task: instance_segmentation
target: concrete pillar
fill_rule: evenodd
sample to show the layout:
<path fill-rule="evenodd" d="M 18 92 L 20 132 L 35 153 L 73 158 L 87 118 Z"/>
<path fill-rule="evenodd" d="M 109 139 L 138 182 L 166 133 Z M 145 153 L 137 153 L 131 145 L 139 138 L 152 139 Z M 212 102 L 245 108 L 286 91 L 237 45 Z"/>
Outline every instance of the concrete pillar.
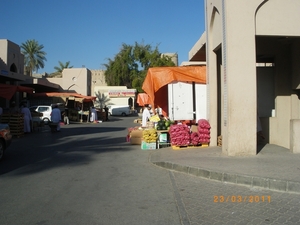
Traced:
<path fill-rule="evenodd" d="M 300 144 L 299 140 L 300 134 L 300 119 L 293 119 L 291 120 L 290 121 L 290 151 L 293 153 L 300 153 Z"/>
<path fill-rule="evenodd" d="M 222 132 L 224 133 L 222 141 L 222 151 L 227 153 L 232 156 L 241 155 L 256 155 L 257 150 L 256 133 L 257 118 L 256 83 L 256 66 L 255 23 L 255 12 L 257 5 L 253 4 L 252 6 L 244 7 L 245 2 L 241 1 L 231 1 L 225 2 L 223 8 L 225 15 L 223 22 L 223 56 L 222 61 L 224 69 L 223 92 L 223 102 L 224 106 L 223 111 L 224 122 Z"/>
<path fill-rule="evenodd" d="M 210 2 L 205 1 L 206 15 L 207 19 L 206 30 L 206 37 L 207 43 L 206 47 L 207 53 L 206 51 L 207 75 L 207 115 L 209 122 L 211 126 L 211 131 L 210 135 L 211 137 L 210 142 L 210 146 L 217 146 L 217 136 L 223 134 L 219 131 L 221 126 L 218 122 L 219 117 L 222 117 L 221 112 L 221 107 L 218 103 L 218 88 L 221 89 L 221 87 L 218 87 L 218 77 L 221 77 L 222 70 L 220 68 L 221 66 L 218 57 L 221 59 L 221 56 L 217 55 L 219 54 L 221 55 L 222 39 L 222 32 L 221 34 L 222 26 L 222 20 L 220 12 L 222 8 L 220 2 L 213 2 L 218 5 L 211 4 Z"/>
<path fill-rule="evenodd" d="M 243 1 L 229 0 L 223 1 L 207 0 L 205 5 L 206 11 L 207 50 L 208 80 L 208 109 L 209 121 L 211 125 L 211 146 L 216 144 L 218 128 L 221 130 L 222 140 L 222 152 L 227 155 L 233 156 L 238 155 L 255 155 L 257 151 L 256 133 L 257 113 L 256 80 L 256 65 L 255 20 L 256 10 L 264 0 Z M 222 59 L 218 65 L 217 55 L 219 47 L 221 47 Z M 218 97 L 217 90 L 222 92 Z M 219 66 L 221 71 L 217 70 Z M 244 6 L 247 2 L 247 7 Z"/>

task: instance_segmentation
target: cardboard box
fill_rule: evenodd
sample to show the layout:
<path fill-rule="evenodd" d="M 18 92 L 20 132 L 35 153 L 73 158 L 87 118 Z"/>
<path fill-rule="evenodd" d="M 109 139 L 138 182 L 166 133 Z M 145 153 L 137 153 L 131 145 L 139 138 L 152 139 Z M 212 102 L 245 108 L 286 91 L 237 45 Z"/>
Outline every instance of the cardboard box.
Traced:
<path fill-rule="evenodd" d="M 130 137 L 130 144 L 135 145 L 141 145 L 142 141 L 142 138 L 136 137 Z"/>
<path fill-rule="evenodd" d="M 192 125 L 190 129 L 192 131 L 190 132 L 194 132 L 198 133 L 198 126 L 196 125 Z"/>
<path fill-rule="evenodd" d="M 164 143 L 168 142 L 168 133 L 160 133 L 159 136 L 159 141 L 160 143 Z"/>
<path fill-rule="evenodd" d="M 141 145 L 141 149 L 144 150 L 155 150 L 156 148 L 157 143 L 156 142 L 148 143 L 144 141 L 142 141 Z"/>
<path fill-rule="evenodd" d="M 130 137 L 133 138 L 142 138 L 143 136 L 143 130 L 134 130 L 130 132 Z"/>

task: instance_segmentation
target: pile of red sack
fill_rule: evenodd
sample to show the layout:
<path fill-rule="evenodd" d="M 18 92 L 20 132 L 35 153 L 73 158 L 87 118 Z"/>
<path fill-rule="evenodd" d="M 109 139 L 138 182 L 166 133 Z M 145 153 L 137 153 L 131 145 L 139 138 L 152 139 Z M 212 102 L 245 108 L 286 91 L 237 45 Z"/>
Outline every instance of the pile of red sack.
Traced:
<path fill-rule="evenodd" d="M 183 124 L 176 124 L 171 126 L 169 131 L 170 137 L 171 145 L 179 146 L 196 145 L 202 144 L 206 144 L 210 142 L 210 125 L 208 121 L 204 119 L 201 119 L 198 121 L 197 132 L 191 132 L 190 128 L 187 125 Z"/>
<path fill-rule="evenodd" d="M 211 127 L 208 121 L 204 119 L 200 119 L 198 122 L 198 128 L 199 142 L 200 144 L 209 143 L 210 141 L 210 129 Z"/>
<path fill-rule="evenodd" d="M 186 146 L 190 144 L 190 128 L 185 124 L 175 124 L 171 125 L 169 130 L 170 138 L 171 145 L 180 146 Z"/>

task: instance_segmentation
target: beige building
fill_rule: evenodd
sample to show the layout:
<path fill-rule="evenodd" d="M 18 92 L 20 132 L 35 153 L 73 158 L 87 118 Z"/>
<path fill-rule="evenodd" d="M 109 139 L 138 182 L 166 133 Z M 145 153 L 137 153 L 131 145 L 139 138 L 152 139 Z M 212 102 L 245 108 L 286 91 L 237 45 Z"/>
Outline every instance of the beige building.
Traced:
<path fill-rule="evenodd" d="M 91 86 L 92 94 L 94 97 L 96 93 L 95 92 L 95 88 L 99 86 L 107 86 L 107 84 L 105 80 L 105 70 L 91 70 Z"/>
<path fill-rule="evenodd" d="M 63 70 L 61 78 L 47 78 L 48 81 L 52 83 L 58 84 L 60 86 L 60 90 L 67 91 L 73 91 L 79 94 L 81 94 L 87 96 L 91 96 L 91 76 L 92 78 L 90 69 L 84 68 L 68 68 Z"/>
<path fill-rule="evenodd" d="M 107 86 L 107 84 L 105 80 L 105 70 L 91 70 L 92 75 L 91 82 L 92 91 L 92 95 L 97 97 L 97 100 L 95 102 L 95 106 L 101 108 L 102 108 L 106 105 L 128 105 L 132 107 L 134 110 L 134 104 L 136 100 L 136 89 L 129 89 L 125 86 Z"/>
<path fill-rule="evenodd" d="M 126 86 L 95 86 L 94 90 L 96 94 L 96 96 L 99 96 L 98 100 L 99 101 L 95 103 L 100 105 L 97 105 L 97 107 L 103 107 L 106 105 L 120 105 L 124 106 L 127 105 L 134 109 L 136 100 L 136 89 L 129 89 L 128 90 Z"/>
<path fill-rule="evenodd" d="M 171 58 L 172 62 L 176 65 L 174 66 L 178 66 L 178 54 L 176 53 L 162 53 L 161 56 L 162 57 L 166 56 Z"/>
<path fill-rule="evenodd" d="M 230 156 L 243 155 L 257 155 L 257 115 L 259 116 L 267 142 L 288 148 L 295 153 L 300 153 L 300 143 L 296 140 L 300 135 L 300 33 L 300 28 L 297 24 L 300 19 L 300 0 L 294 0 L 209 0 L 205 0 L 206 16 L 206 31 L 188 54 L 190 61 L 206 61 L 207 65 L 208 97 L 208 113 L 211 126 L 211 146 L 217 146 L 217 136 L 222 135 L 222 152 Z"/>
<path fill-rule="evenodd" d="M 47 80 L 43 78 L 35 78 L 24 74 L 24 56 L 21 52 L 20 46 L 6 39 L 0 39 L 0 83 L 3 84 L 18 85 L 27 86 L 33 88 L 35 92 L 50 91 L 54 91 L 59 89 L 59 85 L 51 83 Z M 14 95 L 10 101 L 14 101 L 18 104 L 22 99 L 27 97 L 26 93 L 19 93 L 19 92 Z M 0 103 L 2 107 L 9 107 L 9 101 L 2 98 L 0 98 Z"/>
<path fill-rule="evenodd" d="M 16 81 L 21 81 L 26 79 L 26 76 L 24 76 L 24 56 L 21 52 L 20 47 L 16 44 L 6 39 L 0 39 L 0 79 L 1 83 L 9 83 L 13 84 Z"/>

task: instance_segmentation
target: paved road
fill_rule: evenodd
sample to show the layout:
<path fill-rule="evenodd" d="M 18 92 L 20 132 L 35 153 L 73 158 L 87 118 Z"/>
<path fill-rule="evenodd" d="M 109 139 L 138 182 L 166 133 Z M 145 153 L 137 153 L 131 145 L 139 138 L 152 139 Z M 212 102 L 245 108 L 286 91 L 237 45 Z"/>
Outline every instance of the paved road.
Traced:
<path fill-rule="evenodd" d="M 6 157 L 0 164 L 0 224 L 19 225 L 50 225 L 87 224 L 91 225 L 106 224 L 171 224 L 265 224 L 295 224 L 300 221 L 299 216 L 299 195 L 295 195 L 249 189 L 245 187 L 228 185 L 166 170 L 149 163 L 149 155 L 152 151 L 142 151 L 139 146 L 129 144 L 125 142 L 128 127 L 134 126 L 132 117 L 119 118 L 113 116 L 111 121 L 98 124 L 73 124 L 63 127 L 61 132 L 52 134 L 48 128 L 14 140 Z M 244 200 L 246 196 L 258 196 L 260 200 L 254 199 L 252 204 Z M 242 195 L 243 202 L 230 202 Z M 223 203 L 220 195 L 226 198 Z"/>
<path fill-rule="evenodd" d="M 231 184 L 226 184 L 216 181 L 207 180 L 202 178 L 192 176 L 177 172 L 169 172 L 173 174 L 176 181 L 177 187 L 189 218 L 190 224 L 194 225 L 203 224 L 209 224 L 220 225 L 225 224 L 232 225 L 237 224 L 241 225 L 274 224 L 289 224 L 291 225 L 300 224 L 300 194 L 290 194 L 282 192 L 269 191 Z"/>
<path fill-rule="evenodd" d="M 167 224 L 180 224 L 180 220 L 168 171 L 156 167 L 148 162 L 149 152 L 143 151 L 137 146 L 132 146 L 125 142 L 128 127 L 133 125 L 133 118 L 128 117 L 118 121 L 115 117 L 109 122 L 98 124 L 73 124 L 63 127 L 60 133 L 51 133 L 48 128 L 38 133 L 30 134 L 15 140 L 0 167 L 0 224 L 22 225 L 45 224 L 62 225 L 71 224 Z"/>

